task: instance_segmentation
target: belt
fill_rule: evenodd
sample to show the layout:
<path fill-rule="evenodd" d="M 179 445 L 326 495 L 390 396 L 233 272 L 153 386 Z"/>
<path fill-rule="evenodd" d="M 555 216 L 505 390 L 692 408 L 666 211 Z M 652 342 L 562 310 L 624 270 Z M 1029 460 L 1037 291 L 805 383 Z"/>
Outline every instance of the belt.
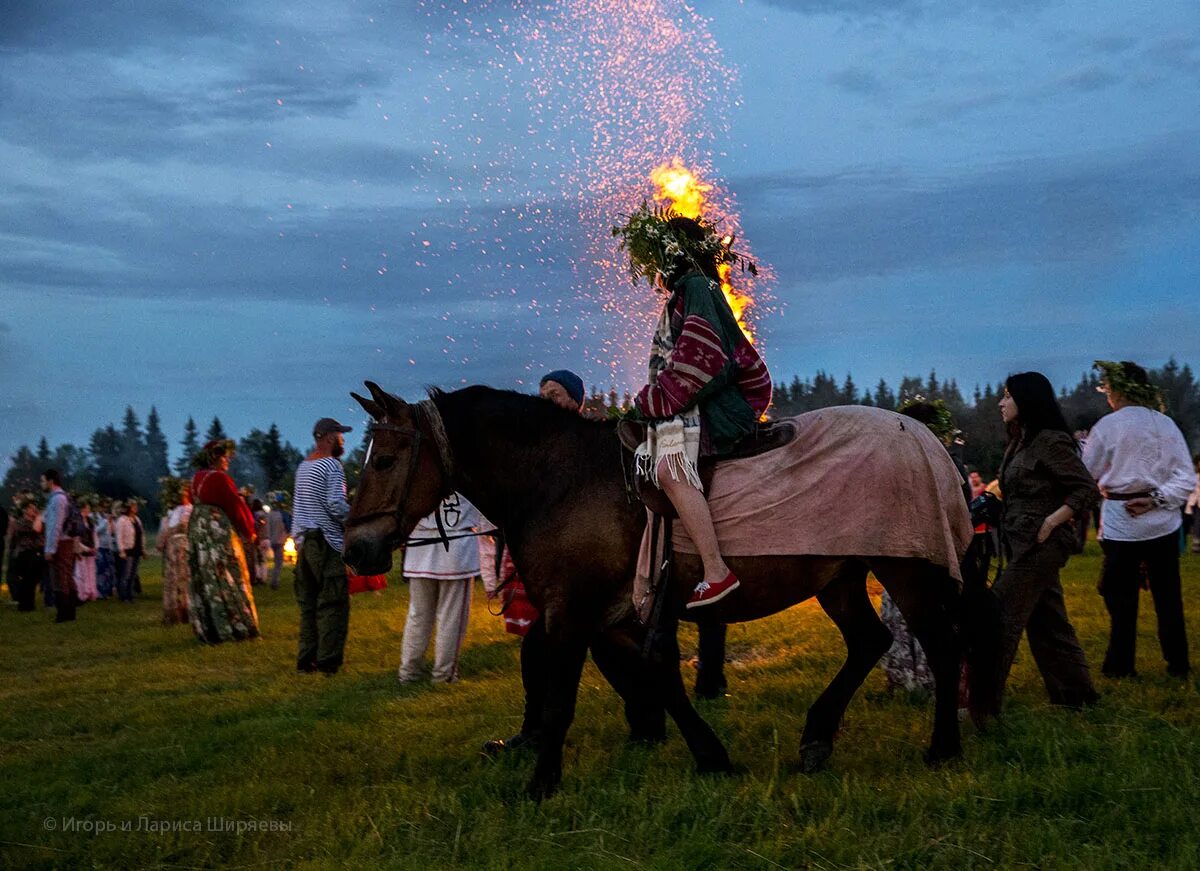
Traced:
<path fill-rule="evenodd" d="M 1104 494 L 1105 499 L 1113 501 L 1129 501 L 1137 499 L 1150 498 L 1154 497 L 1154 491 L 1140 491 L 1129 493 L 1115 493 L 1109 492 Z"/>

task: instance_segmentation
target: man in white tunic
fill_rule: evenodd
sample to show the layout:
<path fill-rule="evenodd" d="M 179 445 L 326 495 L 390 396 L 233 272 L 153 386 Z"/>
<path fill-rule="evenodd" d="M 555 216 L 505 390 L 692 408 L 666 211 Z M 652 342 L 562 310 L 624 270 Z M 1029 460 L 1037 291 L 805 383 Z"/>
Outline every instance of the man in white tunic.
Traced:
<path fill-rule="evenodd" d="M 1187 676 L 1190 667 L 1182 604 L 1179 557 L 1181 509 L 1196 486 L 1196 477 L 1183 435 L 1174 422 L 1159 410 L 1163 401 L 1142 367 L 1130 362 L 1096 361 L 1112 412 L 1101 418 L 1091 430 L 1083 455 L 1084 464 L 1096 479 L 1105 498 L 1102 506 L 1100 535 L 1104 561 L 1099 588 L 1111 618 L 1110 640 L 1102 671 L 1108 677 L 1135 676 L 1135 647 L 1141 567 L 1144 563 L 1157 615 L 1158 636 L 1169 675 Z"/>
<path fill-rule="evenodd" d="M 466 634 L 473 583 L 481 572 L 480 549 L 475 536 L 453 537 L 475 531 L 481 524 L 480 513 L 470 502 L 455 492 L 444 500 L 435 513 L 424 519 L 415 528 L 411 537 L 418 539 L 439 538 L 438 517 L 439 512 L 444 530 L 451 539 L 448 552 L 441 543 L 406 548 L 404 560 L 404 578 L 409 583 L 410 603 L 403 636 L 402 655 L 398 676 L 402 684 L 422 679 L 424 658 L 436 625 L 436 641 L 432 681 L 451 683 L 459 679 L 459 652 Z"/>

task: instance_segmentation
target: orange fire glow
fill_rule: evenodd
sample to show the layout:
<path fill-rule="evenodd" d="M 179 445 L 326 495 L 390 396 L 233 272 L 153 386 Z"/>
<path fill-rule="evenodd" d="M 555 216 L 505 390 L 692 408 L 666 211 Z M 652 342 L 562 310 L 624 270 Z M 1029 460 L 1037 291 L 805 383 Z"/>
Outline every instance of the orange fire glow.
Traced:
<path fill-rule="evenodd" d="M 297 551 L 295 541 L 290 537 L 286 539 L 283 548 L 284 558 L 285 564 L 292 565 L 296 563 L 297 557 Z"/>
<path fill-rule="evenodd" d="M 650 180 L 655 187 L 655 200 L 669 205 L 673 210 L 686 217 L 697 218 L 703 214 L 706 203 L 706 195 L 713 187 L 701 181 L 692 170 L 687 167 L 680 158 L 674 158 L 671 162 L 658 165 L 650 172 Z M 754 342 L 753 332 L 742 316 L 753 301 L 750 296 L 735 289 L 731 282 L 731 265 L 722 263 L 718 268 L 722 290 L 741 329 L 750 341 Z M 721 240 L 727 245 L 732 245 L 733 239 L 730 235 Z"/>

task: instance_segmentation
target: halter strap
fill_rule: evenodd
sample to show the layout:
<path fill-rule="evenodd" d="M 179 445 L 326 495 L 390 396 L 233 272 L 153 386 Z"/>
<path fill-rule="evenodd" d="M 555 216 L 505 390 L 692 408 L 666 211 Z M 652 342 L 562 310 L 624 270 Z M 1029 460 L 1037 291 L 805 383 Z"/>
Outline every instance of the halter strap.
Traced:
<path fill-rule="evenodd" d="M 361 516 L 356 520 L 391 514 L 399 521 L 403 516 L 408 499 L 410 485 L 419 461 L 419 454 L 423 436 L 419 428 L 384 422 L 373 422 L 368 425 L 368 433 L 380 431 L 393 432 L 409 435 L 413 438 L 413 444 L 405 477 L 401 485 L 400 498 L 394 511 L 382 510 Z M 430 437 L 436 446 L 439 460 L 448 484 L 454 473 L 453 458 L 441 416 L 432 400 L 423 400 L 413 405 L 414 414 L 424 420 L 430 429 Z M 435 513 L 439 535 L 438 541 L 449 551 L 450 539 L 445 529 L 439 508 Z"/>

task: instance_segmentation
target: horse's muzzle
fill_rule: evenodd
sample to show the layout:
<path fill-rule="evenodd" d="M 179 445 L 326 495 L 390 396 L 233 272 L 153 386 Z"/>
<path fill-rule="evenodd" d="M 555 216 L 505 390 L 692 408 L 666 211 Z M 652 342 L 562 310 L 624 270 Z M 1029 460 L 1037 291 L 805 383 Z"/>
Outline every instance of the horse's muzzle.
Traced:
<path fill-rule="evenodd" d="M 375 524 L 369 523 L 362 527 L 348 527 L 346 531 L 343 560 L 356 574 L 365 575 L 385 574 L 392 568 L 392 549 L 390 545 L 390 535 L 382 535 L 376 530 L 369 528 Z"/>

